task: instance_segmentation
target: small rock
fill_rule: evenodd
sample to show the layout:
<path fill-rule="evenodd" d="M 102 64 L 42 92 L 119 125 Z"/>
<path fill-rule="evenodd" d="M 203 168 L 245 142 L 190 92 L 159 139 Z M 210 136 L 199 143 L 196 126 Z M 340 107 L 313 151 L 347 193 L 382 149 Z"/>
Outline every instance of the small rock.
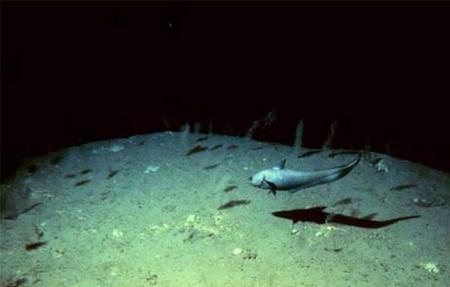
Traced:
<path fill-rule="evenodd" d="M 149 167 L 148 165 L 144 171 L 144 173 L 148 173 L 147 174 L 151 172 L 155 172 L 159 170 L 160 167 L 158 166 L 149 165 Z"/>
<path fill-rule="evenodd" d="M 121 145 L 115 145 L 111 146 L 108 150 L 112 152 L 118 152 L 124 149 L 125 148 Z"/>
<path fill-rule="evenodd" d="M 378 172 L 383 172 L 388 173 L 389 171 L 388 167 L 387 166 L 383 160 L 381 160 L 376 163 L 376 167 Z"/>
<path fill-rule="evenodd" d="M 237 256 L 241 254 L 242 254 L 243 250 L 240 248 L 235 248 L 232 253 L 233 255 Z"/>
<path fill-rule="evenodd" d="M 122 231 L 118 229 L 114 229 L 112 232 L 112 234 L 114 237 L 119 238 L 123 237 L 123 233 Z"/>
<path fill-rule="evenodd" d="M 440 271 L 440 270 L 437 265 L 437 263 L 429 262 L 425 263 L 421 263 L 420 265 L 427 271 L 431 273 L 439 273 Z"/>
<path fill-rule="evenodd" d="M 199 217 L 198 216 L 194 214 L 189 214 L 187 218 L 184 225 L 186 227 L 191 227 L 191 228 L 195 226 L 197 223 L 199 219 Z"/>

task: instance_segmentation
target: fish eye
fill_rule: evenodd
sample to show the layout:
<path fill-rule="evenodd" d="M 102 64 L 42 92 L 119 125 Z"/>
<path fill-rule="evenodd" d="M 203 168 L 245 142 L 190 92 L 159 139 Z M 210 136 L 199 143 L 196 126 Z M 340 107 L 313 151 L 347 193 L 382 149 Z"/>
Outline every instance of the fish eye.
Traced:
<path fill-rule="evenodd" d="M 252 176 L 251 176 L 247 179 L 251 181 L 253 178 Z"/>

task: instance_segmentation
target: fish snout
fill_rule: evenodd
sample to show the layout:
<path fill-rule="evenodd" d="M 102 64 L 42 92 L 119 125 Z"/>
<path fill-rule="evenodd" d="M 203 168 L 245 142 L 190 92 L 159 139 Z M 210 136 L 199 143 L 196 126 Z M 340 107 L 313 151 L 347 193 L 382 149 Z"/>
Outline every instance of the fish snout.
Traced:
<path fill-rule="evenodd" d="M 255 187 L 262 188 L 264 188 L 263 187 L 265 180 L 265 176 L 264 172 L 260 172 L 250 177 L 249 178 L 250 184 Z"/>
<path fill-rule="evenodd" d="M 249 178 L 248 176 L 247 183 L 248 185 L 253 186 L 257 186 L 259 185 L 255 184 L 255 181 L 254 176 L 250 176 Z"/>

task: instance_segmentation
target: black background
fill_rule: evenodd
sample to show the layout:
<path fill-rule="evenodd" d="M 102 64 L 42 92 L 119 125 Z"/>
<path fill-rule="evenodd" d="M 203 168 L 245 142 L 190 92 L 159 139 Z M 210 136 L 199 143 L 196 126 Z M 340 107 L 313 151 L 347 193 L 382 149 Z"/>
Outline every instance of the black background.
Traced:
<path fill-rule="evenodd" d="M 244 2 L 235 3 L 145 2 L 122 3 L 64 2 L 2 2 L 2 64 L 1 135 L 2 179 L 11 173 L 23 159 L 61 148 L 95 140 L 121 137 L 170 129 L 177 130 L 186 122 L 201 122 L 206 133 L 208 123 L 212 122 L 216 133 L 243 136 L 254 120 L 262 118 L 275 107 L 277 118 L 272 126 L 255 134 L 256 139 L 292 144 L 296 125 L 301 117 L 305 122 L 304 143 L 310 147 L 320 147 L 327 135 L 328 126 L 335 120 L 339 121 L 334 148 L 363 148 L 367 143 L 376 151 L 385 152 L 388 143 L 392 155 L 420 162 L 450 172 L 449 106 L 445 101 L 449 94 L 448 38 L 450 23 L 449 5 L 445 3 L 343 3 L 285 2 L 281 4 Z"/>

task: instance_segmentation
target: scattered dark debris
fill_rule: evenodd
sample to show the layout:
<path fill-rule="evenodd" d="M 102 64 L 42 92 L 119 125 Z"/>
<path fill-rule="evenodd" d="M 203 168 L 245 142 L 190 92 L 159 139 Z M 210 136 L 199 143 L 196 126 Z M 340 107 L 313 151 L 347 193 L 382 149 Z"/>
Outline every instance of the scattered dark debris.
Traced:
<path fill-rule="evenodd" d="M 229 145 L 227 148 L 227 150 L 230 150 L 238 148 L 238 145 L 236 145 L 232 144 L 234 145 Z"/>
<path fill-rule="evenodd" d="M 35 242 L 29 243 L 25 245 L 25 249 L 26 251 L 30 251 L 35 250 L 47 244 L 47 242 L 43 241 L 37 241 L 39 242 Z"/>
<path fill-rule="evenodd" d="M 154 286 L 157 285 L 158 281 L 158 275 L 153 273 L 150 270 L 149 272 L 148 270 L 147 275 L 145 279 L 146 283 L 150 286 Z"/>
<path fill-rule="evenodd" d="M 211 150 L 215 150 L 220 148 L 224 145 L 222 144 L 216 144 L 218 145 L 214 145 L 214 146 L 209 149 Z"/>
<path fill-rule="evenodd" d="M 219 166 L 221 164 L 215 164 L 207 166 L 206 166 L 202 169 L 206 170 L 210 170 L 215 168 Z"/>
<path fill-rule="evenodd" d="M 6 282 L 1 282 L 1 286 L 4 287 L 19 287 L 26 283 L 28 281 L 24 278 L 20 278 L 12 281 Z"/>
<path fill-rule="evenodd" d="M 208 136 L 203 136 L 205 137 L 201 137 L 196 140 L 196 142 L 200 142 L 204 141 L 208 139 Z"/>
<path fill-rule="evenodd" d="M 57 155 L 53 156 L 50 160 L 50 164 L 53 165 L 60 163 L 63 158 L 63 156 L 61 155 Z"/>
<path fill-rule="evenodd" d="M 25 167 L 28 173 L 35 173 L 38 169 L 39 168 L 38 165 L 37 165 L 33 163 L 30 163 L 25 166 L 27 167 Z"/>
<path fill-rule="evenodd" d="M 110 170 L 108 174 L 107 179 L 111 179 L 113 177 L 118 174 L 119 170 Z"/>
<path fill-rule="evenodd" d="M 74 186 L 76 186 L 76 187 L 84 185 L 92 181 L 88 179 L 86 180 L 82 180 L 75 183 Z"/>
<path fill-rule="evenodd" d="M 64 177 L 67 178 L 74 178 L 78 175 L 74 174 L 68 174 Z"/>
<path fill-rule="evenodd" d="M 257 257 L 257 253 L 256 251 L 248 250 L 244 250 L 244 253 L 242 258 L 245 260 L 255 260 Z"/>
<path fill-rule="evenodd" d="M 242 205 L 246 205 L 250 204 L 251 201 L 249 200 L 230 200 L 230 201 L 220 206 L 218 209 L 219 210 L 227 209 L 232 208 L 236 206 Z"/>
<path fill-rule="evenodd" d="M 238 188 L 238 186 L 236 185 L 229 185 L 231 186 L 227 186 L 224 190 L 224 192 L 229 192 L 234 190 Z"/>
<path fill-rule="evenodd" d="M 197 145 L 195 146 L 186 153 L 185 156 L 189 156 L 196 153 L 202 152 L 208 149 L 207 147 L 201 145 Z"/>
<path fill-rule="evenodd" d="M 92 170 L 92 169 L 88 168 L 89 169 L 85 169 L 80 172 L 80 174 L 85 175 L 83 174 L 87 174 L 93 171 Z"/>
<path fill-rule="evenodd" d="M 332 205 L 332 207 L 335 207 L 341 205 L 347 205 L 352 203 L 353 202 L 351 198 L 346 198 L 339 200 Z"/>
<path fill-rule="evenodd" d="M 162 208 L 163 211 L 168 212 L 175 212 L 177 208 L 177 206 L 176 205 L 168 204 L 169 205 L 164 205 Z"/>
<path fill-rule="evenodd" d="M 339 151 L 337 152 L 333 152 L 328 155 L 328 157 L 333 158 L 336 156 L 341 155 L 348 155 L 359 154 L 359 152 L 355 151 Z"/>
<path fill-rule="evenodd" d="M 322 151 L 320 150 L 310 150 L 312 151 L 308 151 L 303 153 L 299 155 L 298 154 L 298 158 L 302 158 L 310 156 L 314 154 L 320 153 Z"/>
<path fill-rule="evenodd" d="M 105 191 L 100 193 L 100 201 L 104 201 L 108 196 L 111 191 L 112 190 L 107 190 Z"/>
<path fill-rule="evenodd" d="M 415 184 L 406 184 L 402 185 L 399 185 L 391 188 L 390 190 L 393 191 L 400 191 L 406 189 L 415 188 L 418 186 Z"/>
<path fill-rule="evenodd" d="M 201 231 L 197 229 L 193 229 L 189 230 L 189 235 L 184 240 L 183 238 L 183 242 L 193 242 L 199 240 L 213 237 L 215 235 L 213 232 L 207 231 Z M 185 232 L 184 230 L 183 232 Z"/>

